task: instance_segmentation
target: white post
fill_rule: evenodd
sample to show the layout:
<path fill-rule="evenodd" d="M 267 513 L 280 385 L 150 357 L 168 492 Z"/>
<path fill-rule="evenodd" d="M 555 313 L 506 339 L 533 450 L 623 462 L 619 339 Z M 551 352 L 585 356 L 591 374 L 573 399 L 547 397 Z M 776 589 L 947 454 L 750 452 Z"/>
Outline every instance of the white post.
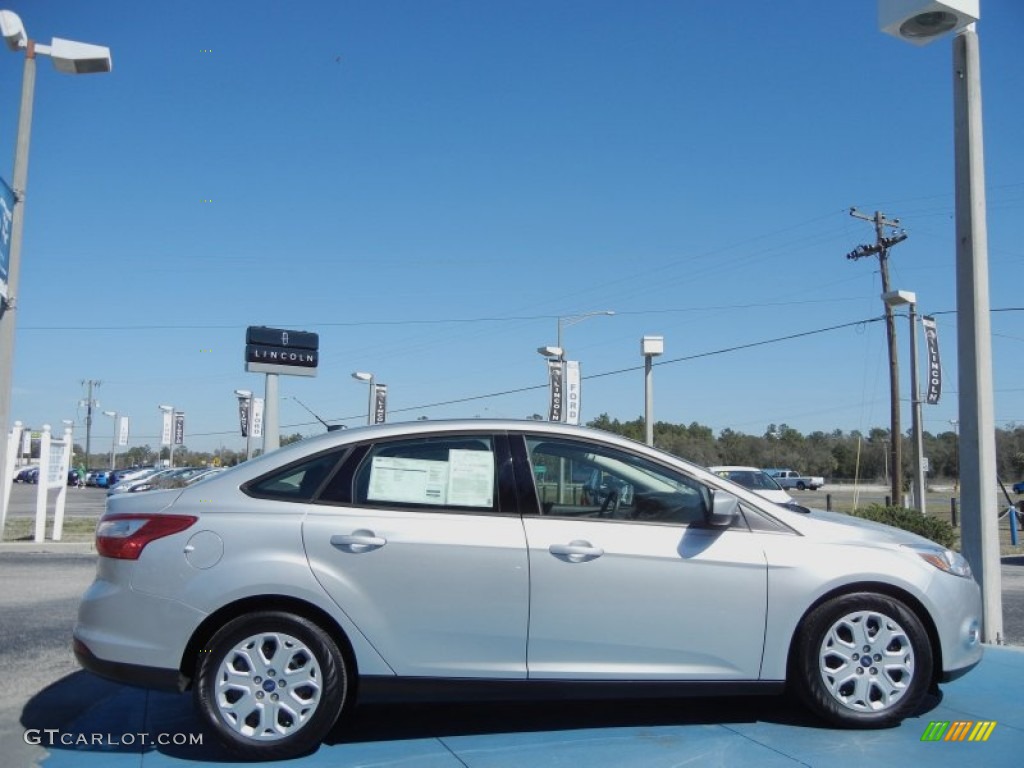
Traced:
<path fill-rule="evenodd" d="M 267 373 L 265 386 L 263 454 L 279 449 L 280 434 L 279 423 L 279 401 L 278 374 Z"/>
<path fill-rule="evenodd" d="M 0 502 L 0 539 L 2 539 L 14 476 L 14 470 L 23 431 L 23 424 L 16 420 L 8 437 L 7 450 L 3 463 L 0 467 Z"/>
<path fill-rule="evenodd" d="M 956 188 L 957 305 L 961 491 L 963 553 L 981 587 L 983 606 L 982 642 L 1003 643 L 1003 618 L 995 448 L 986 210 L 984 176 L 981 91 L 978 35 L 972 25 L 953 38 L 955 184 Z"/>
<path fill-rule="evenodd" d="M 60 541 L 62 536 L 67 490 L 67 479 L 72 451 L 73 439 L 71 427 L 65 427 L 60 462 L 59 489 L 55 505 L 55 510 L 53 532 L 53 541 Z"/>
<path fill-rule="evenodd" d="M 45 538 L 46 515 L 51 438 L 51 428 L 49 424 L 43 424 L 40 440 L 40 454 L 39 473 L 37 483 L 34 538 L 35 543 L 43 542 Z"/>

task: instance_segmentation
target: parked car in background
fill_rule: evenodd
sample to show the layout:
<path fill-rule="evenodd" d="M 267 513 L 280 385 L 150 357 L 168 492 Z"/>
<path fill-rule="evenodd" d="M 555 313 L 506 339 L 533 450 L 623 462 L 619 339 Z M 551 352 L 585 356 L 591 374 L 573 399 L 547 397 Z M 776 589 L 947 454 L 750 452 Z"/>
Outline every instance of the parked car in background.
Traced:
<path fill-rule="evenodd" d="M 780 504 L 796 504 L 795 500 L 770 476 L 765 472 L 755 467 L 729 465 L 731 466 L 712 466 L 707 469 L 738 484 L 753 491 L 767 500 Z"/>
<path fill-rule="evenodd" d="M 120 493 L 126 491 L 129 484 L 162 471 L 166 471 L 166 468 L 156 467 L 147 467 L 145 468 L 137 468 L 130 471 L 126 471 L 122 474 L 118 476 L 116 482 L 108 488 L 107 494 Z"/>
<path fill-rule="evenodd" d="M 39 466 L 28 466 L 20 469 L 16 474 L 14 478 L 14 482 L 19 482 L 23 483 L 34 484 L 38 482 L 38 478 Z"/>
<path fill-rule="evenodd" d="M 773 478 L 783 489 L 812 490 L 816 490 L 820 488 L 824 485 L 824 481 L 823 477 L 817 476 L 809 476 L 803 475 L 791 469 L 779 468 L 768 468 L 763 471 Z"/>
<path fill-rule="evenodd" d="M 110 496 L 96 532 L 97 576 L 80 602 L 73 649 L 84 668 L 122 682 L 177 691 L 190 689 L 201 718 L 240 758 L 281 759 L 313 752 L 356 696 L 571 697 L 704 694 L 777 693 L 790 688 L 817 716 L 842 727 L 887 727 L 920 712 L 929 690 L 970 670 L 982 658 L 980 590 L 964 557 L 914 534 L 833 512 L 795 512 L 690 462 L 607 432 L 551 422 L 478 420 L 397 423 L 330 432 L 292 444 L 182 489 Z M 590 488 L 583 499 L 573 477 L 587 477 Z"/>
<path fill-rule="evenodd" d="M 1024 481 L 1013 484 L 1012 489 L 1014 493 L 1020 494 L 1024 493 Z"/>
<path fill-rule="evenodd" d="M 184 482 L 185 485 L 192 485 L 196 483 L 210 478 L 226 470 L 228 467 L 214 467 L 212 468 L 206 468 L 202 471 L 187 478 Z"/>
<path fill-rule="evenodd" d="M 183 488 L 187 479 L 203 471 L 206 467 L 180 467 L 166 469 L 121 483 L 118 487 L 121 491 L 136 493 L 160 489 Z"/>

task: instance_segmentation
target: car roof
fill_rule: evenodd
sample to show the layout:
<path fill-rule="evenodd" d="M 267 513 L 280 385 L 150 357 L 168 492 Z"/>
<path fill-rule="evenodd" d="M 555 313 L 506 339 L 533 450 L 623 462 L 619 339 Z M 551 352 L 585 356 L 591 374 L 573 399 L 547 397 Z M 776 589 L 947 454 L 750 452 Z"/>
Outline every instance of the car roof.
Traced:
<path fill-rule="evenodd" d="M 712 466 L 707 468 L 712 472 L 729 471 L 739 471 L 762 472 L 765 470 L 751 466 L 729 465 L 723 465 L 719 466 Z"/>

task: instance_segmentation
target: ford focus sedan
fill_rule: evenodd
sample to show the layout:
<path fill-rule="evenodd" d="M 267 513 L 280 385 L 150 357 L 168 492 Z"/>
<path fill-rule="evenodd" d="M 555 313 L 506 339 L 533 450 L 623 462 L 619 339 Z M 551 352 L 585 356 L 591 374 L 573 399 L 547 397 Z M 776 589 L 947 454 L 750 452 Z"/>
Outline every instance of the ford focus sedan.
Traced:
<path fill-rule="evenodd" d="M 74 635 L 75 654 L 86 669 L 124 683 L 191 692 L 200 715 L 239 757 L 265 759 L 297 756 L 314 750 L 358 695 L 360 699 L 647 696 L 794 692 L 818 718 L 839 726 L 882 727 L 918 712 L 927 690 L 972 668 L 980 659 L 980 592 L 963 557 L 915 535 L 838 514 L 791 511 L 696 465 L 609 433 L 551 423 L 474 420 L 383 425 L 335 432 L 298 442 L 187 488 L 110 497 L 96 534 L 97 576 L 83 598 Z"/>

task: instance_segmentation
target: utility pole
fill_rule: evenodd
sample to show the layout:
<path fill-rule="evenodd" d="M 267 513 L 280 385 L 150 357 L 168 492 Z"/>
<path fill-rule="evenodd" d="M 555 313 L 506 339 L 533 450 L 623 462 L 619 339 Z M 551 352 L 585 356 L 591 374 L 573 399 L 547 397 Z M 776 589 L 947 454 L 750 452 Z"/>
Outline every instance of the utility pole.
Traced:
<path fill-rule="evenodd" d="M 87 399 L 79 403 L 86 407 L 86 441 L 84 465 L 87 473 L 89 469 L 89 462 L 91 443 L 92 411 L 94 407 L 98 407 L 99 403 L 93 399 L 93 389 L 99 387 L 102 382 L 97 380 L 82 380 L 81 384 L 87 387 Z"/>
<path fill-rule="evenodd" d="M 902 437 L 900 423 L 899 378 L 895 320 L 892 307 L 884 303 L 889 364 L 890 392 L 890 476 L 892 505 L 902 506 L 902 484 L 903 476 L 901 456 Z M 875 223 L 876 241 L 874 245 L 861 245 L 846 255 L 849 260 L 856 260 L 868 256 L 877 255 L 879 260 L 883 294 L 890 291 L 888 264 L 888 251 L 890 247 L 901 242 L 907 238 L 907 234 L 902 231 L 886 238 L 885 228 L 900 227 L 900 219 L 888 219 L 882 212 L 876 211 L 873 217 L 861 213 L 855 208 L 850 208 L 850 216 Z"/>

